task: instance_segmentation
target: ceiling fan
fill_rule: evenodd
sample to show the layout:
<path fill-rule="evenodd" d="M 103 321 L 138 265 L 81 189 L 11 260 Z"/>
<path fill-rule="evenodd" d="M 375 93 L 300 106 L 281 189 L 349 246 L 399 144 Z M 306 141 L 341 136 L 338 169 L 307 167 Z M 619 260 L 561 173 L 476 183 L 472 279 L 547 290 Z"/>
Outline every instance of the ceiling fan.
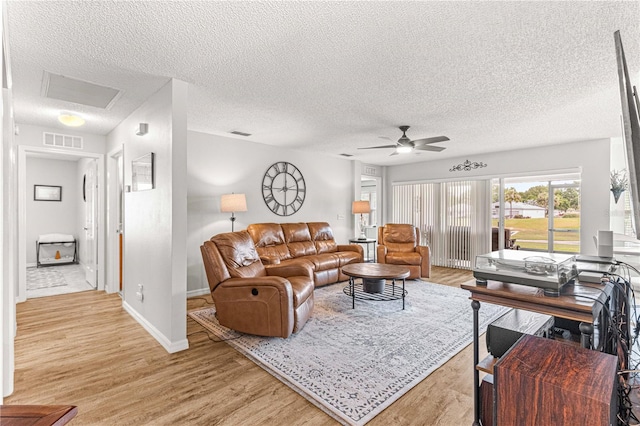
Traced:
<path fill-rule="evenodd" d="M 395 148 L 395 151 L 390 155 L 395 155 L 405 153 L 409 153 L 415 150 L 439 152 L 445 149 L 444 147 L 434 146 L 430 144 L 451 140 L 445 136 L 441 136 L 419 139 L 415 140 L 411 140 L 406 136 L 406 132 L 411 126 L 399 126 L 399 128 L 403 133 L 402 137 L 393 145 L 388 145 L 360 148 L 357 149 L 370 149 L 391 148 Z"/>

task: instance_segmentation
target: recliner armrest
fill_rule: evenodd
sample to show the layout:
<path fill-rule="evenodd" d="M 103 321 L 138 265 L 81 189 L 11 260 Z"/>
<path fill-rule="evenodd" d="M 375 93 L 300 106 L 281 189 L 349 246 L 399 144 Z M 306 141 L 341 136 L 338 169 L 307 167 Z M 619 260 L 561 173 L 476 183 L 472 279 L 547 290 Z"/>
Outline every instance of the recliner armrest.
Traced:
<path fill-rule="evenodd" d="M 420 255 L 422 259 L 421 264 L 421 276 L 427 279 L 430 275 L 430 246 L 416 246 L 416 250 Z"/>
<path fill-rule="evenodd" d="M 280 263 L 280 258 L 275 256 L 270 256 L 262 255 L 264 256 L 260 256 L 260 258 L 261 262 L 265 265 L 276 265 Z"/>
<path fill-rule="evenodd" d="M 299 276 L 304 276 L 313 279 L 313 270 L 311 265 L 306 262 L 297 262 L 283 265 L 271 265 L 265 268 L 268 276 L 288 277 Z"/>
<path fill-rule="evenodd" d="M 377 261 L 379 263 L 386 263 L 387 247 L 383 245 L 378 245 L 376 249 Z"/>
<path fill-rule="evenodd" d="M 295 316 L 293 302 L 293 290 L 292 285 L 286 278 L 275 276 L 262 276 L 247 278 L 231 278 L 218 285 L 212 295 L 215 305 L 218 319 L 221 325 L 241 332 L 266 336 L 278 336 L 286 338 L 293 332 Z"/>

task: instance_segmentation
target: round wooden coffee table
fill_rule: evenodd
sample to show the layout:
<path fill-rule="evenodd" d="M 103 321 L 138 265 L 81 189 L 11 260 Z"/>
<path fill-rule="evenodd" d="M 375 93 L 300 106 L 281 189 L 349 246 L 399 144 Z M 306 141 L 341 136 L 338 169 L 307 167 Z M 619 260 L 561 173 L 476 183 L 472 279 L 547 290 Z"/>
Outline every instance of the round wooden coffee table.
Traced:
<path fill-rule="evenodd" d="M 343 289 L 344 293 L 352 297 L 352 308 L 355 308 L 355 299 L 372 300 L 380 301 L 387 300 L 395 300 L 402 299 L 403 311 L 405 307 L 405 297 L 407 293 L 405 289 L 405 280 L 410 274 L 409 268 L 404 266 L 375 263 L 358 263 L 346 265 L 342 268 L 342 272 L 349 277 L 349 285 Z M 402 288 L 396 287 L 396 280 L 402 280 Z M 356 284 L 356 278 L 361 278 L 361 283 Z M 387 280 L 391 280 L 391 284 L 387 284 Z"/>

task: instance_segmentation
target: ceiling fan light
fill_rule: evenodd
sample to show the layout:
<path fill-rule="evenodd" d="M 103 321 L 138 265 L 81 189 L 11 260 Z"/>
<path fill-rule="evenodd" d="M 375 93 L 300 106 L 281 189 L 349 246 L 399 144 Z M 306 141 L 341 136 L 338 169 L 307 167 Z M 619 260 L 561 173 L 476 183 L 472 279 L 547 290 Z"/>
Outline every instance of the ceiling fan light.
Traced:
<path fill-rule="evenodd" d="M 403 154 L 412 152 L 413 148 L 408 146 L 399 146 L 396 148 L 396 152 L 400 154 Z"/>
<path fill-rule="evenodd" d="M 81 126 L 85 124 L 85 120 L 81 117 L 76 115 L 70 114 L 60 114 L 58 118 L 59 121 L 63 124 L 70 127 L 77 127 Z"/>

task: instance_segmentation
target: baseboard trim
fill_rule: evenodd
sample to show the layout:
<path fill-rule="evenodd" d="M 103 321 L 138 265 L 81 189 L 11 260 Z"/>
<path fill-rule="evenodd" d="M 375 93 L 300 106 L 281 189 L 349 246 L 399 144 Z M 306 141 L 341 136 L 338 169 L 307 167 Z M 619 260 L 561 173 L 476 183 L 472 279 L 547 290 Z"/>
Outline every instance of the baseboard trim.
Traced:
<path fill-rule="evenodd" d="M 211 292 L 209 288 L 202 288 L 200 289 L 199 289 L 187 291 L 187 298 L 194 297 L 198 296 L 209 295 Z"/>
<path fill-rule="evenodd" d="M 123 308 L 150 334 L 164 347 L 167 352 L 171 353 L 175 353 L 189 348 L 188 338 L 180 341 L 174 342 L 170 341 L 169 339 L 142 316 L 125 301 L 123 301 Z"/>

